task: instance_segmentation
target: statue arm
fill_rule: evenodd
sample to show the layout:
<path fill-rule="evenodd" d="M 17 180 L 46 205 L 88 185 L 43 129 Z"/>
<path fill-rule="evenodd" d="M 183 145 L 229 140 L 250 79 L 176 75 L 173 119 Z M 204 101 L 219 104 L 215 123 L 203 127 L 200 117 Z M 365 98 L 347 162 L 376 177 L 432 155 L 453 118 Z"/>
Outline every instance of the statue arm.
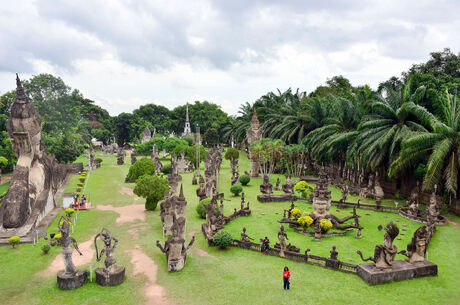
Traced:
<path fill-rule="evenodd" d="M 81 255 L 83 255 L 80 251 L 77 244 L 76 240 L 72 237 L 70 237 L 74 246 L 75 250 Z"/>
<path fill-rule="evenodd" d="M 102 258 L 105 252 L 105 249 L 102 249 L 100 253 L 97 257 L 97 261 L 99 262 Z"/>
<path fill-rule="evenodd" d="M 161 245 L 158 239 L 156 242 L 157 247 L 159 247 L 162 252 L 165 253 L 166 253 L 166 251 Z"/>
<path fill-rule="evenodd" d="M 191 240 L 187 247 L 187 250 L 189 250 L 193 244 L 195 240 L 195 235 L 194 235 Z"/>
<path fill-rule="evenodd" d="M 112 237 L 112 238 L 114 242 L 113 249 L 112 247 L 113 251 L 117 246 L 118 244 L 118 239 L 114 237 Z"/>

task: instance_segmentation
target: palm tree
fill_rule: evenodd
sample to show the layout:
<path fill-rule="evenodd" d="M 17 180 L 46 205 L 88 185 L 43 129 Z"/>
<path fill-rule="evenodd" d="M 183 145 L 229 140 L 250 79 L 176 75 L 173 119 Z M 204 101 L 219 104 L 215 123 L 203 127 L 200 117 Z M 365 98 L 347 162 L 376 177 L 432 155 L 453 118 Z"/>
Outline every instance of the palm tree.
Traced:
<path fill-rule="evenodd" d="M 343 160 L 349 146 L 353 144 L 359 133 L 357 129 L 363 115 L 364 111 L 363 101 L 356 95 L 349 95 L 347 98 L 330 96 L 330 107 L 328 111 L 328 117 L 324 120 L 325 124 L 321 127 L 317 128 L 312 131 L 304 138 L 303 142 L 311 152 L 316 161 L 323 162 L 328 162 L 340 156 Z"/>
<path fill-rule="evenodd" d="M 318 127 L 322 126 L 324 120 L 327 115 L 327 99 L 317 97 L 313 98 L 306 98 L 295 94 L 292 99 L 279 107 L 274 108 L 264 107 L 263 109 L 266 114 L 262 126 L 266 135 L 272 138 L 278 138 L 288 143 L 300 143 L 308 132 Z"/>
<path fill-rule="evenodd" d="M 423 183 L 423 189 L 427 191 L 431 191 L 435 185 L 444 180 L 447 191 L 456 196 L 458 189 L 458 178 L 460 147 L 460 107 L 455 97 L 449 94 L 446 90 L 442 97 L 435 102 L 436 116 L 424 109 L 413 108 L 412 111 L 422 122 L 429 122 L 430 130 L 413 132 L 402 143 L 402 149 L 400 155 L 391 165 L 389 173 L 390 176 L 396 176 L 402 173 L 403 171 L 428 157 L 427 168 Z"/>
<path fill-rule="evenodd" d="M 405 84 L 400 86 L 395 89 L 391 84 L 383 83 L 383 89 L 385 93 L 385 97 L 380 94 L 375 94 L 370 103 L 370 114 L 364 118 L 364 122 L 360 124 L 359 128 L 360 134 L 357 139 L 358 146 L 354 147 L 360 157 L 361 163 L 371 172 L 376 171 L 379 167 L 390 164 L 398 157 L 401 141 L 408 136 L 411 131 L 426 131 L 425 127 L 413 116 L 409 110 L 415 107 L 421 107 L 416 105 L 423 97 L 425 93 L 425 87 L 420 87 L 412 94 L 410 94 L 411 79 Z"/>

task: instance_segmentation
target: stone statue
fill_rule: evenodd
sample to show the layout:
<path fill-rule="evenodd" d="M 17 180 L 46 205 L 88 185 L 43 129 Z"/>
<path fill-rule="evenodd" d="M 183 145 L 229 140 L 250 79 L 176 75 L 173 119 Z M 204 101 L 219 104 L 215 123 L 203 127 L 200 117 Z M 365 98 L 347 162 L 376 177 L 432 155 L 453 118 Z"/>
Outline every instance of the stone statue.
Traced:
<path fill-rule="evenodd" d="M 269 182 L 269 178 L 268 175 L 264 175 L 263 182 L 264 183 L 260 185 L 260 190 L 262 194 L 266 195 L 270 195 L 272 192 L 273 185 Z"/>
<path fill-rule="evenodd" d="M 384 244 L 382 245 L 376 245 L 374 253 L 374 258 L 370 257 L 366 259 L 363 258 L 361 251 L 356 251 L 363 261 L 372 261 L 375 263 L 375 267 L 382 269 L 387 269 L 392 268 L 392 263 L 397 253 L 397 249 L 396 245 L 393 245 L 393 241 L 399 233 L 399 229 L 395 223 L 391 222 L 385 227 Z"/>
<path fill-rule="evenodd" d="M 149 141 L 152 139 L 151 132 L 147 125 L 143 132 L 142 138 L 141 140 L 141 144 Z"/>
<path fill-rule="evenodd" d="M 274 190 L 279 191 L 281 190 L 280 185 L 280 181 L 279 176 L 276 181 L 276 184 Z"/>
<path fill-rule="evenodd" d="M 133 165 L 137 160 L 136 154 L 133 152 L 131 154 L 131 165 Z"/>
<path fill-rule="evenodd" d="M 96 251 L 96 258 L 99 263 L 105 253 L 106 258 L 104 264 L 106 268 L 99 268 L 95 270 L 96 276 L 96 281 L 99 285 L 104 286 L 110 286 L 119 284 L 124 281 L 125 275 L 125 268 L 120 266 L 116 266 L 116 261 L 113 254 L 118 244 L 118 239 L 112 236 L 111 232 L 104 228 L 97 234 L 94 239 L 94 243 Z M 102 239 L 104 244 L 104 248 L 100 252 L 98 251 L 97 240 L 98 238 Z"/>
<path fill-rule="evenodd" d="M 286 239 L 287 241 L 288 239 L 287 234 L 285 233 L 283 224 L 280 225 L 280 230 L 278 233 L 278 237 L 280 245 L 280 256 L 283 257 L 285 256 L 285 252 L 287 249 Z"/>
<path fill-rule="evenodd" d="M 384 197 L 384 192 L 380 184 L 379 176 L 378 172 L 375 173 L 374 190 L 375 198 L 378 199 L 382 200 Z"/>
<path fill-rule="evenodd" d="M 96 169 L 95 155 L 93 146 L 91 145 L 90 144 L 89 151 L 89 163 L 88 165 L 90 170 L 92 170 Z"/>
<path fill-rule="evenodd" d="M 259 121 L 257 115 L 256 109 L 254 106 L 254 109 L 252 119 L 250 124 L 250 128 L 246 131 L 246 136 L 248 145 L 256 141 L 258 141 L 262 139 L 263 130 L 261 128 L 260 130 Z M 259 175 L 260 165 L 259 161 L 257 157 L 251 154 L 247 155 L 250 156 L 251 164 L 251 169 L 250 176 L 253 177 L 258 177 Z"/>
<path fill-rule="evenodd" d="M 345 184 L 342 188 L 342 193 L 341 202 L 344 203 L 346 202 L 348 194 L 349 194 L 349 189 L 348 185 Z"/>
<path fill-rule="evenodd" d="M 398 253 L 406 255 L 409 259 L 409 263 L 414 263 L 421 262 L 425 261 L 426 250 L 427 246 L 428 232 L 426 226 L 421 226 L 415 231 L 411 241 L 407 246 L 407 252 L 404 250 Z"/>
<path fill-rule="evenodd" d="M 13 171 L 9 188 L 0 208 L 0 239 L 5 240 L 12 236 L 23 237 L 35 229 L 43 218 L 56 207 L 55 196 L 69 174 L 83 170 L 82 165 L 77 169 L 61 164 L 52 156 L 47 155 L 45 146 L 42 142 L 42 121 L 40 116 L 35 110 L 33 105 L 26 96 L 21 82 L 17 75 L 16 99 L 11 106 L 10 117 L 7 123 L 7 129 L 11 142 L 12 149 L 18 161 Z"/>
<path fill-rule="evenodd" d="M 419 181 L 417 181 L 417 185 L 412 191 L 408 200 L 407 201 L 408 208 L 407 212 L 411 215 L 417 217 L 419 213 L 419 198 L 420 194 Z"/>
<path fill-rule="evenodd" d="M 436 195 L 437 185 L 434 185 L 434 190 L 430 198 L 430 200 L 429 204 L 427 208 L 427 219 L 428 227 L 435 227 L 438 219 L 440 210 L 437 203 L 437 199 Z"/>
<path fill-rule="evenodd" d="M 294 185 L 291 180 L 291 176 L 287 174 L 285 184 L 282 185 L 282 189 L 285 194 L 292 194 L 293 192 L 293 187 Z"/>
<path fill-rule="evenodd" d="M 246 233 L 246 229 L 247 228 L 243 227 L 243 230 L 241 234 L 241 241 L 244 242 L 250 242 L 250 240 L 254 240 L 253 238 L 249 237 Z"/>
<path fill-rule="evenodd" d="M 158 174 L 160 174 L 162 169 L 162 164 L 160 160 L 158 148 L 156 144 L 154 144 L 152 150 L 152 161 L 154 162 L 155 166 L 155 172 Z"/>
<path fill-rule="evenodd" d="M 121 146 L 118 150 L 117 155 L 117 165 L 122 165 L 124 164 L 124 160 L 123 149 Z"/>
<path fill-rule="evenodd" d="M 195 236 L 192 237 L 192 239 L 188 245 L 186 245 L 185 240 L 185 217 L 181 217 L 177 219 L 174 217 L 172 229 L 172 234 L 165 243 L 164 248 L 160 243 L 158 239 L 156 244 L 162 252 L 166 254 L 166 257 L 168 265 L 168 272 L 177 271 L 183 269 L 185 265 L 186 261 L 186 252 L 190 249 L 194 242 Z"/>
<path fill-rule="evenodd" d="M 336 246 L 332 246 L 332 250 L 330 252 L 330 258 L 328 259 L 337 260 L 338 258 L 338 252 L 336 250 Z"/>
<path fill-rule="evenodd" d="M 59 244 L 63 247 L 61 252 L 64 260 L 65 268 L 64 272 L 60 271 L 57 275 L 57 283 L 59 288 L 65 290 L 78 288 L 86 282 L 87 274 L 86 270 L 78 270 L 76 269 L 72 259 L 72 250 L 70 246 L 72 244 L 77 252 L 81 255 L 83 255 L 80 251 L 78 247 L 77 243 L 75 239 L 69 235 L 70 229 L 70 218 L 62 216 L 61 217 L 58 222 L 58 228 L 61 235 L 59 239 L 51 241 L 45 236 L 45 240 L 52 246 Z"/>
<path fill-rule="evenodd" d="M 199 197 L 199 201 L 201 201 L 206 198 L 207 198 L 205 186 L 204 180 L 200 179 L 199 182 L 199 187 L 196 191 L 197 196 Z"/>

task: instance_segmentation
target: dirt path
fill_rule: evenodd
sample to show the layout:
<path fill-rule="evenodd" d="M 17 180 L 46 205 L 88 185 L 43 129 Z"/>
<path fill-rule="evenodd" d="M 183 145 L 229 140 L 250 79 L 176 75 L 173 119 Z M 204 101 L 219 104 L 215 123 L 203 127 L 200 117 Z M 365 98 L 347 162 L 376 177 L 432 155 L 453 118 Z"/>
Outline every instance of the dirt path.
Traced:
<path fill-rule="evenodd" d="M 460 224 L 450 219 L 445 216 L 444 217 L 446 218 L 447 222 L 451 224 L 456 227 Z"/>
<path fill-rule="evenodd" d="M 81 257 L 76 250 L 73 251 L 72 256 L 73 263 L 77 267 L 90 263 L 93 259 L 95 252 L 95 250 L 91 247 L 94 241 L 94 236 L 86 241 L 78 245 L 78 247 L 83 254 Z M 62 256 L 60 253 L 52 262 L 47 269 L 40 272 L 39 275 L 43 277 L 55 276 L 57 272 L 65 269 L 64 261 Z"/>
<path fill-rule="evenodd" d="M 148 256 L 143 252 L 140 246 L 136 246 L 136 249 L 126 251 L 131 257 L 131 263 L 133 266 L 133 275 L 144 274 L 148 278 L 148 282 L 145 285 L 143 289 L 145 295 L 147 299 L 147 304 L 156 304 L 160 305 L 165 304 L 170 304 L 166 299 L 164 288 L 156 283 L 158 267 L 154 261 Z"/>
<path fill-rule="evenodd" d="M 100 210 L 107 211 L 113 211 L 119 214 L 119 216 L 116 220 L 116 224 L 122 224 L 128 222 L 132 222 L 138 220 L 145 222 L 146 218 L 145 210 L 145 206 L 141 204 L 134 204 L 126 206 L 118 207 L 114 207 L 110 205 L 97 205 L 96 208 Z"/>

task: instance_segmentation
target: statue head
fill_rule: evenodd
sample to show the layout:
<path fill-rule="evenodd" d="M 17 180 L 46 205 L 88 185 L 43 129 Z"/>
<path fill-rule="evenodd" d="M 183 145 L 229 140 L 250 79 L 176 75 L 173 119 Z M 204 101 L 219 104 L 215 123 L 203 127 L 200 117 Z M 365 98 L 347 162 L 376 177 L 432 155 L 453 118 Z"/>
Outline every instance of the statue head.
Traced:
<path fill-rule="evenodd" d="M 384 238 L 384 242 L 385 246 L 390 247 L 391 247 L 394 240 L 399 233 L 399 229 L 397 225 L 392 222 L 389 222 L 385 228 L 386 234 L 385 232 Z"/>

